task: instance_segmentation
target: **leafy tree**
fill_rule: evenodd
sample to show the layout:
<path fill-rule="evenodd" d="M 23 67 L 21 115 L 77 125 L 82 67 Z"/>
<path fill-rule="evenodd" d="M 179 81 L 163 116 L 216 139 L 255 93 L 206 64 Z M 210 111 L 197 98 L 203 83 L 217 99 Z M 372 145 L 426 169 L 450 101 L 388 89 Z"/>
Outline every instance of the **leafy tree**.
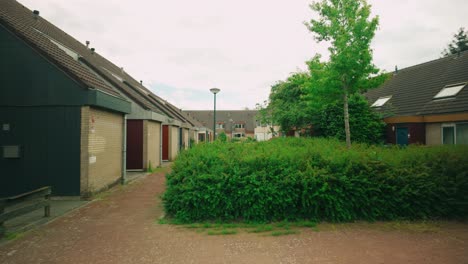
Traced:
<path fill-rule="evenodd" d="M 353 140 L 358 142 L 372 144 L 378 144 L 383 142 L 383 136 L 385 125 L 380 115 L 373 111 L 364 97 L 355 93 L 349 99 L 350 129 L 353 133 Z M 329 137 L 333 137 L 341 140 L 345 140 L 345 134 L 342 128 L 343 118 L 344 120 L 341 102 L 337 102 L 329 104 L 321 110 L 321 111 L 318 115 L 318 119 L 314 124 L 314 131 L 319 135 Z"/>
<path fill-rule="evenodd" d="M 453 39 L 451 43 L 448 46 L 442 53 L 443 56 L 448 56 L 452 54 L 456 54 L 463 51 L 468 50 L 468 31 L 466 31 L 462 26 L 457 33 L 453 35 Z"/>
<path fill-rule="evenodd" d="M 309 6 L 320 15 L 318 19 L 313 19 L 306 25 L 311 32 L 315 33 L 315 37 L 318 42 L 326 41 L 331 43 L 329 49 L 330 55 L 329 62 L 321 67 L 327 69 L 323 71 L 322 78 L 327 85 L 325 88 L 330 91 L 332 95 L 338 94 L 342 96 L 346 141 L 347 147 L 351 148 L 351 137 L 349 123 L 349 113 L 348 98 L 350 94 L 354 94 L 367 80 L 371 74 L 376 74 L 378 71 L 372 63 L 372 52 L 370 45 L 378 25 L 378 17 L 370 18 L 371 6 L 364 0 L 323 0 L 320 2 L 315 2 Z M 314 67 L 318 63 L 315 58 Z"/>
<path fill-rule="evenodd" d="M 269 117 L 273 123 L 278 124 L 283 131 L 288 131 L 294 128 L 299 129 L 309 126 L 311 123 L 310 118 L 312 115 L 305 96 L 308 92 L 307 88 L 310 77 L 308 73 L 301 72 L 292 74 L 286 81 L 280 81 L 272 86 L 269 98 L 269 103 L 266 109 L 262 110 L 264 117 Z"/>

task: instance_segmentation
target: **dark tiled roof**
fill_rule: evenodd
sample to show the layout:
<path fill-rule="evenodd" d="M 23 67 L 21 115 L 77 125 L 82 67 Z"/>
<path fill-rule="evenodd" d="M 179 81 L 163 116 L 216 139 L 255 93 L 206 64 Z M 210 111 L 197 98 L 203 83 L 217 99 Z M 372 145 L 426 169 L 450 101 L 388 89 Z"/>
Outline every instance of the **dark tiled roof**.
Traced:
<path fill-rule="evenodd" d="M 468 112 L 468 87 L 465 87 L 453 98 L 433 100 L 434 96 L 442 90 L 447 85 L 466 82 L 468 81 L 468 52 L 463 52 L 459 55 L 453 55 L 410 67 L 400 70 L 380 87 L 369 91 L 365 94 L 371 104 L 375 102 L 379 97 L 392 96 L 391 98 L 380 110 L 387 113 L 392 116 L 404 116 Z"/>
<path fill-rule="evenodd" d="M 231 131 L 230 125 L 233 125 L 237 123 L 241 124 L 245 124 L 245 131 L 253 133 L 256 126 L 256 116 L 258 112 L 257 110 L 216 110 L 216 123 L 225 123 L 225 131 Z M 213 110 L 187 110 L 183 112 L 185 112 L 197 119 L 199 121 L 205 126 L 212 129 L 213 125 Z"/>
<path fill-rule="evenodd" d="M 53 31 L 70 38 L 67 34 L 40 17 L 34 18 L 32 11 L 24 7 L 15 1 L 9 0 L 2 0 L 0 3 L 0 23 L 18 36 L 48 58 L 55 63 L 72 77 L 85 86 L 101 90 L 114 95 L 118 96 L 118 93 L 116 92 L 78 62 L 68 55 L 56 45 L 40 32 L 47 34 Z"/>
<path fill-rule="evenodd" d="M 119 67 L 100 55 L 96 52 L 92 52 L 88 47 L 49 22 L 40 16 L 35 18 L 32 11 L 13 0 L 0 0 L 0 23 L 5 26 L 67 72 L 74 78 L 85 86 L 95 88 L 117 96 L 120 94 L 107 84 L 107 82 L 117 89 L 143 108 L 156 112 L 186 123 L 190 120 L 178 109 L 153 93 Z M 75 52 L 79 55 L 78 61 L 73 58 L 51 41 L 50 38 L 67 48 Z"/>

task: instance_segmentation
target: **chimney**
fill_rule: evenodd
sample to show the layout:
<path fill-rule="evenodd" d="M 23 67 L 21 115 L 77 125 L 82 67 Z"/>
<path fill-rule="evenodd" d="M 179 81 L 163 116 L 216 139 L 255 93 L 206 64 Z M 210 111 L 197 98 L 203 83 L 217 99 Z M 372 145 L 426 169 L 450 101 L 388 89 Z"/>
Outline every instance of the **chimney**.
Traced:
<path fill-rule="evenodd" d="M 398 67 L 399 66 L 395 65 L 395 69 L 394 74 L 396 75 L 398 72 Z"/>
<path fill-rule="evenodd" d="M 124 68 L 123 67 L 119 68 L 121 69 L 121 73 L 124 73 Z"/>
<path fill-rule="evenodd" d="M 86 40 L 86 41 L 85 44 L 86 42 L 86 47 L 89 48 L 90 41 Z"/>
<path fill-rule="evenodd" d="M 143 81 L 141 80 L 140 79 L 140 84 L 143 85 Z"/>
<path fill-rule="evenodd" d="M 91 54 L 94 54 L 95 52 L 95 48 L 91 48 L 90 51 L 91 49 Z"/>
<path fill-rule="evenodd" d="M 40 12 L 37 10 L 35 10 L 34 9 L 33 14 L 34 19 L 38 19 Z"/>

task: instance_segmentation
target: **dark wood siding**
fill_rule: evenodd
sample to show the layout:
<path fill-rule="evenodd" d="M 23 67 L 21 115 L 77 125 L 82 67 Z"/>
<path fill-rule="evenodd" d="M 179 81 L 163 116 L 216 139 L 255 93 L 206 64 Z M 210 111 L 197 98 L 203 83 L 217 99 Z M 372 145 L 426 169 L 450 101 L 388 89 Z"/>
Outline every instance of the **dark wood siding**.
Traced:
<path fill-rule="evenodd" d="M 410 136 L 408 140 L 410 145 L 411 144 L 425 144 L 425 123 L 402 123 L 398 124 L 387 124 L 386 131 L 386 143 L 389 144 L 396 144 L 396 128 L 399 127 L 406 127 L 408 128 L 408 132 Z"/>
<path fill-rule="evenodd" d="M 0 107 L 0 123 L 10 125 L 10 131 L 0 130 L 0 146 L 16 145 L 20 146 L 21 152 L 20 158 L 4 158 L 0 151 L 0 166 L 1 170 L 0 197 L 14 195 L 30 191 L 48 185 L 52 186 L 52 194 L 62 196 L 67 195 L 76 196 L 80 195 L 80 107 Z"/>

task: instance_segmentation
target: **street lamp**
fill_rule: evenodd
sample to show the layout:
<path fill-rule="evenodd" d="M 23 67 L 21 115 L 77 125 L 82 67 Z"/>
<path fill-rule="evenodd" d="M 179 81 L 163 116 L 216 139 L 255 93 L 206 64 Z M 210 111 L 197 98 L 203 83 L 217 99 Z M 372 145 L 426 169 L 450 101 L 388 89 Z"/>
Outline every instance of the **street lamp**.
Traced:
<path fill-rule="evenodd" d="M 216 138 L 216 94 L 220 92 L 220 89 L 218 88 L 211 88 L 210 90 L 214 95 L 214 116 L 213 131 L 214 135 L 213 133 L 213 142 Z"/>

